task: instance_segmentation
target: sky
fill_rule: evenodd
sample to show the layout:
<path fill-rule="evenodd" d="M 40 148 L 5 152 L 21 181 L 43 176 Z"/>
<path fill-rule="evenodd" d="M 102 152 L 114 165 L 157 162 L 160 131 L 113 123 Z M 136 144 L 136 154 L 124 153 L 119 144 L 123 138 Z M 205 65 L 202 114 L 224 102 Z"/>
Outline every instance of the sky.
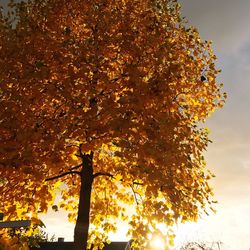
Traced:
<path fill-rule="evenodd" d="M 211 184 L 214 188 L 215 196 L 219 203 L 217 207 L 217 214 L 208 218 L 204 218 L 196 227 L 194 226 L 190 237 L 224 241 L 224 249 L 241 250 L 246 250 L 250 249 L 250 232 L 249 228 L 250 222 L 250 114 L 250 32 L 249 28 L 250 24 L 250 1 L 248 0 L 181 0 L 182 8 L 182 12 L 193 26 L 197 27 L 203 39 L 212 40 L 214 45 L 214 51 L 218 58 L 217 65 L 222 71 L 218 80 L 224 83 L 224 89 L 228 94 L 228 98 L 225 107 L 221 110 L 216 111 L 208 121 L 207 125 L 211 131 L 210 136 L 214 142 L 209 146 L 206 156 L 208 168 L 212 169 L 216 176 Z"/>
<path fill-rule="evenodd" d="M 250 250 L 250 244 L 250 147 L 250 67 L 250 0 L 180 0 L 182 7 L 182 12 L 192 26 L 197 27 L 203 39 L 213 41 L 215 53 L 218 58 L 217 65 L 222 71 L 218 79 L 219 81 L 224 83 L 224 89 L 228 94 L 228 98 L 224 108 L 215 112 L 207 123 L 207 127 L 211 130 L 210 137 L 213 141 L 205 154 L 208 167 L 215 173 L 216 177 L 210 184 L 214 187 L 215 197 L 218 201 L 217 210 L 217 214 L 202 219 L 196 224 L 189 224 L 179 227 L 177 236 L 177 240 L 188 240 L 219 241 L 223 242 L 221 249 L 230 250 Z M 48 216 L 44 217 L 44 221 L 50 234 L 56 233 L 56 237 L 65 237 L 66 240 L 71 240 L 73 233 L 73 225 L 66 222 L 68 217 L 63 213 L 52 213 Z M 121 240 L 125 240 L 124 235 L 121 231 L 112 239 Z M 4 0 L 0 0 L 1 4 Z"/>

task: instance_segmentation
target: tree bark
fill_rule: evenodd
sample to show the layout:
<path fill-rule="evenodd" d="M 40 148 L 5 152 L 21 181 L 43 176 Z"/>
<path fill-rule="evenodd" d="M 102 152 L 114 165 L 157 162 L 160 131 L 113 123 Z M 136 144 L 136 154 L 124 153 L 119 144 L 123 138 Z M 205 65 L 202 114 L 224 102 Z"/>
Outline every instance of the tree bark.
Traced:
<path fill-rule="evenodd" d="M 79 196 L 78 212 L 76 224 L 74 232 L 74 250 L 85 250 L 87 249 L 87 245 L 89 226 L 90 205 L 91 199 L 91 195 L 93 179 L 94 179 L 93 174 L 93 153 L 92 151 L 90 155 L 86 154 L 85 153 L 82 157 L 82 161 L 81 180 L 81 184 Z"/>

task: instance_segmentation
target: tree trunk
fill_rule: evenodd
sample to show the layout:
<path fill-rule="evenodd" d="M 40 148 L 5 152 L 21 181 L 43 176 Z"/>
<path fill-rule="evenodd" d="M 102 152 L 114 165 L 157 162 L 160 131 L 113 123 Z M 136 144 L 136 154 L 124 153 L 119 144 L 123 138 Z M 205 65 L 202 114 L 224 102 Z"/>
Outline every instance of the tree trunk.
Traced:
<path fill-rule="evenodd" d="M 86 250 L 87 248 L 88 233 L 89 227 L 89 220 L 90 208 L 91 194 L 93 179 L 93 167 L 92 162 L 93 158 L 93 154 L 92 151 L 90 155 L 84 154 L 82 158 L 83 162 L 83 164 L 81 174 L 81 184 L 79 197 L 78 212 L 76 224 L 74 232 L 74 250 Z"/>

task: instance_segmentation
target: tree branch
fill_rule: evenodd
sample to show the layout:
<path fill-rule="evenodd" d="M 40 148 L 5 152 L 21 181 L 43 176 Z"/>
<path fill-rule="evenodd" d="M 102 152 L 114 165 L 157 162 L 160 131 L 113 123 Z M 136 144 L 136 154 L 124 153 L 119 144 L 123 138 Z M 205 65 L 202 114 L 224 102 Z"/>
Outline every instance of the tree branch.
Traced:
<path fill-rule="evenodd" d="M 105 176 L 113 178 L 115 178 L 113 174 L 108 173 L 104 172 L 98 172 L 94 174 L 93 177 L 94 178 L 101 176 Z M 129 185 L 143 185 L 143 183 L 133 181 L 133 183 Z M 119 180 L 119 181 L 123 182 L 123 179 Z"/>
<path fill-rule="evenodd" d="M 130 184 L 130 186 L 132 190 L 136 204 L 137 206 L 139 204 L 137 199 L 135 190 L 134 189 L 132 184 Z"/>
<path fill-rule="evenodd" d="M 82 152 L 81 148 L 83 144 L 84 143 L 80 143 L 78 147 L 79 153 L 79 157 L 83 159 L 84 155 Z"/>
<path fill-rule="evenodd" d="M 48 181 L 58 179 L 67 175 L 72 174 L 76 174 L 80 176 L 81 176 L 80 172 L 76 171 L 67 171 L 69 172 L 65 172 L 59 175 L 45 179 L 45 181 Z"/>
<path fill-rule="evenodd" d="M 137 185 L 141 185 L 142 187 L 143 183 L 133 181 L 133 183 L 131 184 Z"/>
<path fill-rule="evenodd" d="M 179 92 L 176 96 L 172 98 L 172 101 L 175 102 L 179 96 L 184 94 L 188 94 L 191 92 L 189 91 L 181 91 L 183 92 Z"/>
<path fill-rule="evenodd" d="M 82 162 L 81 164 L 74 166 L 69 169 L 71 171 L 78 168 L 82 166 Z"/>
<path fill-rule="evenodd" d="M 93 177 L 94 178 L 101 176 L 107 176 L 113 178 L 114 178 L 114 175 L 108 173 L 102 172 L 98 172 L 94 174 Z"/>

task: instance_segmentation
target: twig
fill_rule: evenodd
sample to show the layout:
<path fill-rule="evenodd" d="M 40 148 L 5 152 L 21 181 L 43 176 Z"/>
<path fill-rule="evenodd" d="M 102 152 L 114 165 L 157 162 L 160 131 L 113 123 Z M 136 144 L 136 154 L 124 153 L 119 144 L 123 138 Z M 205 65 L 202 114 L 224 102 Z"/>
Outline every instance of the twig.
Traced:
<path fill-rule="evenodd" d="M 132 184 L 130 184 L 130 186 L 132 190 L 134 196 L 135 202 L 136 200 L 136 205 L 138 205 L 138 201 L 136 195 L 136 193 L 134 189 Z"/>

